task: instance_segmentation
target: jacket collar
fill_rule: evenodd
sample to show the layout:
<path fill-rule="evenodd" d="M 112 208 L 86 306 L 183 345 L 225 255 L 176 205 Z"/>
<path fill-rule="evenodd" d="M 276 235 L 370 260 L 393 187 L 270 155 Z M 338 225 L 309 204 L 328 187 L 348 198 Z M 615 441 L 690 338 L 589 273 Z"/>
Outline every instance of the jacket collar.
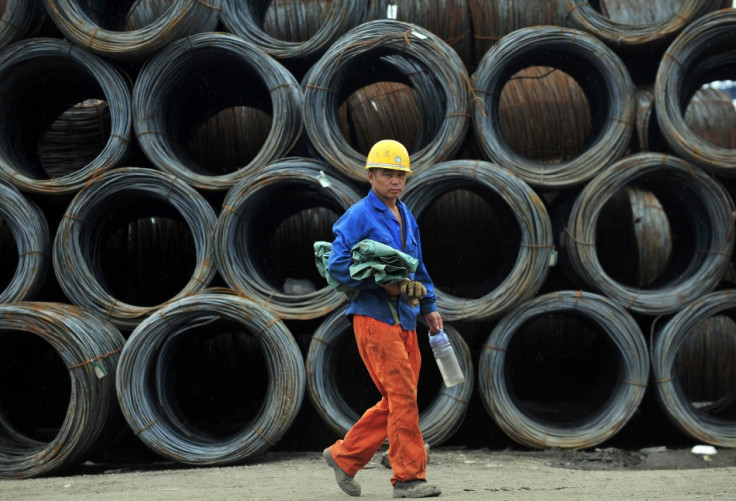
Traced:
<path fill-rule="evenodd" d="M 387 211 L 388 209 L 384 202 L 375 194 L 375 192 L 371 189 L 368 194 L 368 199 L 371 204 L 375 209 L 383 211 Z M 401 200 L 397 200 L 397 206 L 401 210 L 403 203 Z"/>

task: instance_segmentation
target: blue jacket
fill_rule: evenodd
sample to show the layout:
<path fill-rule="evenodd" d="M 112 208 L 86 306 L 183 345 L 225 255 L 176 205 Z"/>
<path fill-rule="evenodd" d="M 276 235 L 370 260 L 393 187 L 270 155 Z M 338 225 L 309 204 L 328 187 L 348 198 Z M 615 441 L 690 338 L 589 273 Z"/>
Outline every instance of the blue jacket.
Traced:
<path fill-rule="evenodd" d="M 399 223 L 388 208 L 371 190 L 368 195 L 348 209 L 335 223 L 332 228 L 335 236 L 328 262 L 328 270 L 333 279 L 361 293 L 348 306 L 347 315 L 356 314 L 369 316 L 390 325 L 395 324 L 388 301 L 392 301 L 403 329 L 408 330 L 416 330 L 416 317 L 420 312 L 425 315 L 436 310 L 436 298 L 433 285 L 423 262 L 418 226 L 415 219 L 402 201 L 396 201 L 401 214 L 405 235 L 405 244 L 402 249 Z M 356 280 L 350 277 L 351 250 L 354 245 L 363 239 L 371 239 L 388 245 L 418 259 L 419 264 L 415 273 L 410 278 L 421 282 L 427 289 L 427 295 L 422 298 L 418 307 L 411 308 L 402 294 L 400 301 L 391 300 L 385 290 L 372 279 Z"/>

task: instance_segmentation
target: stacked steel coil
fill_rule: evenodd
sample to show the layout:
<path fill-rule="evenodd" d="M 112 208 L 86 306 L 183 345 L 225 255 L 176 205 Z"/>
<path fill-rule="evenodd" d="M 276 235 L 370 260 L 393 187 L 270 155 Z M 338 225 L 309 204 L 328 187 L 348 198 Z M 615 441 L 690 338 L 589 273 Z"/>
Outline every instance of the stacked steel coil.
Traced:
<path fill-rule="evenodd" d="M 155 453 L 186 464 L 226 464 L 245 461 L 270 447 L 323 447 L 328 438 L 299 432 L 298 412 L 310 412 L 336 435 L 350 427 L 370 395 L 348 395 L 343 385 L 365 382 L 344 314 L 344 296 L 330 289 L 314 268 L 313 241 L 330 240 L 333 221 L 368 190 L 363 159 L 374 142 L 390 136 L 408 146 L 413 171 L 402 199 L 420 222 L 424 257 L 439 296 L 437 304 L 467 377 L 462 386 L 443 389 L 428 357 L 423 370 L 420 427 L 432 446 L 463 439 L 463 429 L 488 428 L 473 411 L 472 390 L 480 386 L 486 418 L 494 421 L 506 437 L 528 447 L 587 448 L 611 439 L 638 409 L 651 362 L 658 400 L 684 436 L 732 447 L 734 329 L 724 318 L 732 309 L 734 221 L 733 178 L 736 117 L 732 99 L 715 81 L 732 77 L 735 13 L 723 0 L 587 1 L 422 0 L 415 1 L 95 0 L 0 0 L 0 341 L 9 343 L 2 360 L 10 367 L 39 347 L 18 335 L 27 331 L 53 347 L 41 352 L 68 370 L 72 387 L 54 398 L 66 420 L 40 432 L 20 411 L 19 392 L 0 385 L 0 476 L 24 477 L 59 471 L 88 456 L 110 427 L 132 431 Z M 580 397 L 572 369 L 596 384 L 581 401 L 559 390 L 564 386 Z M 300 410 L 306 385 L 311 407 Z M 126 421 L 113 419 L 120 405 Z M 553 369 L 561 349 L 567 358 Z"/>

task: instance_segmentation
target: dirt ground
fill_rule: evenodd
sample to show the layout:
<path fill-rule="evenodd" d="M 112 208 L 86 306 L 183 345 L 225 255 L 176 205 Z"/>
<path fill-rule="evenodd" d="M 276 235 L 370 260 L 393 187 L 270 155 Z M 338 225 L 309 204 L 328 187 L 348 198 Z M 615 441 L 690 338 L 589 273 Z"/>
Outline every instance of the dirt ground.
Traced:
<path fill-rule="evenodd" d="M 706 456 L 693 454 L 689 449 L 630 451 L 613 448 L 603 448 L 587 451 L 548 450 L 544 451 L 471 449 L 452 447 L 440 447 L 430 453 L 428 479 L 442 488 L 442 498 L 456 500 L 545 500 L 596 499 L 699 500 L 734 499 L 736 484 L 736 449 L 719 449 L 715 455 Z M 73 475 L 19 480 L 0 480 L 0 499 L 12 501 L 72 499 L 82 501 L 123 500 L 319 500 L 324 501 L 349 499 L 337 486 L 331 469 L 324 464 L 320 452 L 268 452 L 249 463 L 237 466 L 192 468 L 166 462 L 124 466 L 84 463 Z M 378 454 L 370 464 L 356 476 L 362 487 L 362 499 L 392 499 L 390 482 L 391 472 L 381 464 Z"/>

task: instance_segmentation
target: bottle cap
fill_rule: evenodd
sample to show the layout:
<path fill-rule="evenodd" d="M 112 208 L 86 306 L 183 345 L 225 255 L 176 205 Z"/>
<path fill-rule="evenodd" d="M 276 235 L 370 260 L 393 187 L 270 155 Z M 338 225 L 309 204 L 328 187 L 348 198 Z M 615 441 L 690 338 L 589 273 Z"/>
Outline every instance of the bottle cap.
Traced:
<path fill-rule="evenodd" d="M 444 330 L 440 330 L 440 331 L 434 334 L 428 333 L 430 345 L 433 348 L 440 346 L 444 344 L 449 343 L 449 340 Z"/>

